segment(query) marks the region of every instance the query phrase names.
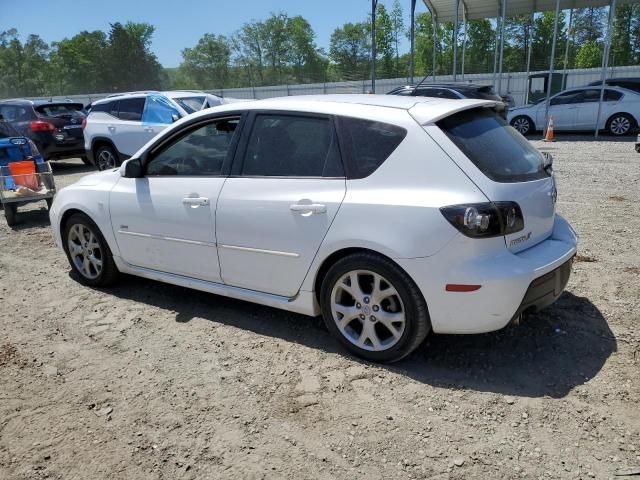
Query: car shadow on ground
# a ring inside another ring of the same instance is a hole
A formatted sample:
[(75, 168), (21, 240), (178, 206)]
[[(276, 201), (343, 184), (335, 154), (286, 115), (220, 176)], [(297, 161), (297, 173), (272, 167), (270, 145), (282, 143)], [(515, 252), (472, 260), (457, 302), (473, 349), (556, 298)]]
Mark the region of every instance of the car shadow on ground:
[(78, 159), (71, 159), (67, 160), (63, 160), (53, 161), (49, 162), (54, 175), (68, 175), (80, 173), (85, 173), (89, 174), (97, 171), (95, 167), (91, 165), (86, 165)]
[[(555, 142), (587, 142), (591, 141), (604, 142), (613, 142), (617, 143), (621, 142), (634, 143), (638, 140), (636, 134), (621, 136), (614, 136), (607, 133), (600, 133), (596, 139), (592, 131), (591, 133), (555, 133), (554, 138)], [(526, 136), (527, 139), (532, 141), (545, 139), (541, 131)]]
[[(616, 340), (601, 312), (588, 299), (565, 292), (555, 304), (539, 313), (525, 318), (520, 325), (510, 326), (498, 332), (478, 335), (431, 335), (421, 347), (408, 358), (396, 364), (382, 367), (435, 387), (472, 390), (528, 397), (563, 397), (576, 387), (595, 377), (611, 354), (617, 350)], [(119, 284), (104, 292), (120, 297), (175, 312), (175, 322), (184, 323), (200, 318), (332, 353), (349, 356), (322, 324), (322, 320), (184, 288), (124, 275)], [(353, 361), (367, 363), (352, 356)]]

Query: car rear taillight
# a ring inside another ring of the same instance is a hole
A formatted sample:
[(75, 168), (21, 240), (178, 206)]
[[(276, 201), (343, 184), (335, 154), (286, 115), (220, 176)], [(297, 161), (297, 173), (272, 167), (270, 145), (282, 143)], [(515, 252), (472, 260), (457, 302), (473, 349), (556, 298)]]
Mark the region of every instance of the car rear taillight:
[(87, 127), (86, 126), (87, 120), (85, 116), (82, 120), (82, 122), (81, 126), (83, 130)]
[(472, 238), (486, 238), (507, 235), (524, 229), (524, 220), (520, 206), (514, 202), (488, 202), (484, 203), (478, 203), (448, 206), (440, 208), (441, 213), (455, 228), (465, 235)]
[(51, 131), (55, 130), (55, 126), (49, 122), (38, 120), (30, 122), (30, 126), (31, 130), (35, 132), (40, 131)]

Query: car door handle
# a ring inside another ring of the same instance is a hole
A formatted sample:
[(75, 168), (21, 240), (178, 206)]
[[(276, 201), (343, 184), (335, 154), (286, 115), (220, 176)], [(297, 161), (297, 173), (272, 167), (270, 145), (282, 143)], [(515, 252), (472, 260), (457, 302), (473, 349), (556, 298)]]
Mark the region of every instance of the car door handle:
[(294, 212), (309, 213), (326, 213), (327, 209), (325, 204), (292, 204), (289, 209)]
[(187, 197), (183, 198), (182, 203), (186, 205), (197, 206), (205, 206), (209, 204), (209, 199), (205, 197)]
[(108, 129), (111, 131), (115, 130), (115, 126), (111, 125), (108, 125)]
[(153, 127), (146, 127), (143, 129), (147, 132), (153, 133), (154, 131)]

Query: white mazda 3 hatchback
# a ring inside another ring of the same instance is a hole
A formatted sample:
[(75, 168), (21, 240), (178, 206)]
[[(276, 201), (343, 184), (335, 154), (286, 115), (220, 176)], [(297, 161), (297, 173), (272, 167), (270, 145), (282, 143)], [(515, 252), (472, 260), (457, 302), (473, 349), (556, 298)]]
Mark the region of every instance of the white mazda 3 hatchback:
[(314, 316), (322, 314), (328, 328), (350, 351), (369, 360), (387, 362), (399, 360), (416, 348), (429, 332), (463, 334), (486, 332), (502, 328), (526, 312), (554, 303), (567, 284), (578, 237), (566, 221), (555, 213), (556, 189), (550, 162), (493, 111), (494, 101), (363, 95), (331, 95), (314, 97), (292, 97), (219, 106), (182, 119), (151, 140), (119, 169), (93, 174), (58, 192), (50, 213), (56, 242), (65, 252), (79, 281), (90, 286), (107, 286), (122, 272)]

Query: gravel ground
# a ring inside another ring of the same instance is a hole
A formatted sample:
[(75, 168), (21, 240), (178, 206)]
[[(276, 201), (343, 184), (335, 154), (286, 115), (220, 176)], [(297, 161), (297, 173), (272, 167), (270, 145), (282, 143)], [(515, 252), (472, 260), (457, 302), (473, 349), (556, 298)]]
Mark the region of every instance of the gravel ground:
[[(133, 277), (125, 277), (114, 289), (98, 290), (83, 287), (71, 278), (65, 257), (54, 247), (45, 210), (37, 204), (22, 216), (23, 222), (15, 231), (0, 222), (0, 478), (22, 479), (325, 478), (608, 478), (640, 470), (639, 301), (640, 281), (640, 158), (629, 141), (592, 142), (580, 137), (565, 137), (553, 144), (533, 143), (554, 154), (560, 192), (558, 208), (580, 234), (580, 252), (566, 293), (550, 308), (500, 332), (475, 336), (433, 336), (407, 360), (391, 367), (368, 364), (345, 355), (318, 320)], [(54, 164), (58, 187), (70, 183), (88, 171), (78, 160)]]

